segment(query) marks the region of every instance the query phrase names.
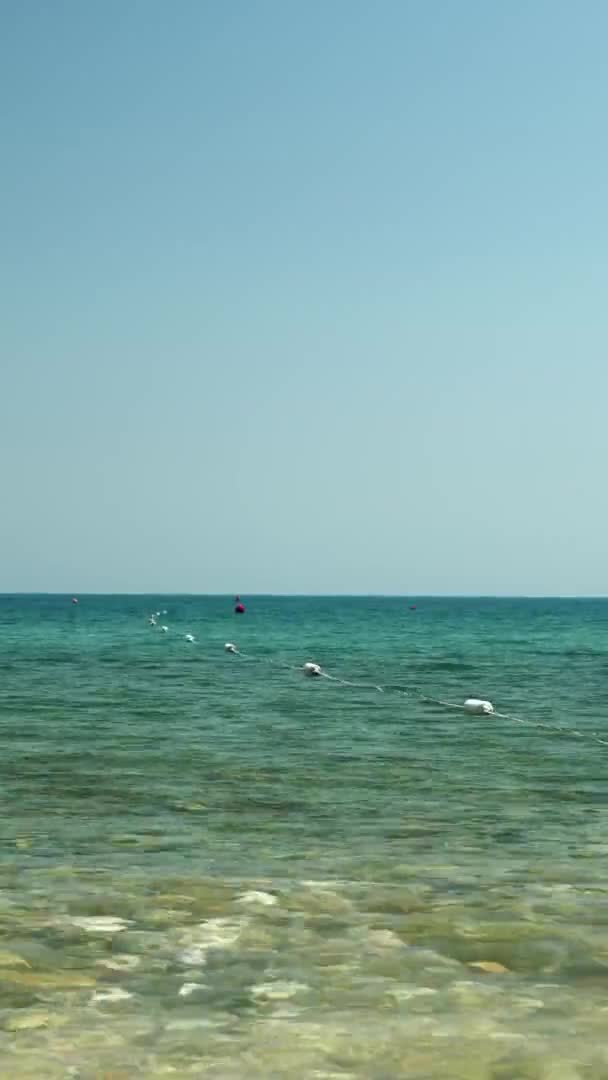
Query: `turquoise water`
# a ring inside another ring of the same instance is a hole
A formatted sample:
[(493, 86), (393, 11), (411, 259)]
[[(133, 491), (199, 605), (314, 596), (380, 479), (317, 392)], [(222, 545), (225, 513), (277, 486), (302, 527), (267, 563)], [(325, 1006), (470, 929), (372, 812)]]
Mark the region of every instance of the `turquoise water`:
[[(608, 601), (430, 600), (358, 599), (252, 598), (242, 619), (233, 616), (231, 598), (101, 597), (2, 597), (0, 601), (2, 696), (0, 919), (0, 1075), (18, 1078), (253, 1078), (509, 1080), (607, 1080), (608, 1071), (608, 748), (596, 739), (608, 737)], [(529, 722), (472, 716), (421, 701), (423, 694), (459, 702), (470, 694), (488, 697), (500, 711)], [(361, 686), (304, 677), (296, 668), (311, 659), (331, 674)], [(147, 624), (150, 611), (166, 610), (167, 634)], [(224, 642), (236, 641), (244, 656), (226, 655)]]

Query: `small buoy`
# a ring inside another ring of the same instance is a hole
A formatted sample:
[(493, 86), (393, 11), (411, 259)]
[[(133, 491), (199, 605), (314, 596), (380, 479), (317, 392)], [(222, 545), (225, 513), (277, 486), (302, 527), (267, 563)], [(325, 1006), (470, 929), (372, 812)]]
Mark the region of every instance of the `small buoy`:
[(152, 615), (149, 619), (149, 623), (151, 626), (155, 626), (157, 625), (156, 618), (153, 616)]
[(312, 677), (316, 677), (321, 675), (322, 673), (320, 665), (310, 662), (306, 662), (303, 666), (303, 673), (307, 676)]
[(75, 605), (79, 602), (77, 598), (73, 597), (71, 600), (71, 603)]
[(409, 611), (416, 611), (416, 605), (410, 605)]
[(234, 608), (235, 613), (240, 614), (245, 613), (245, 609), (244, 605), (240, 602), (236, 604), (235, 609)]
[(162, 625), (161, 627), (161, 631), (166, 633), (167, 631), (168, 633), (168, 626), (166, 625)]
[(472, 714), (481, 714), (488, 715), (494, 713), (494, 706), (490, 701), (473, 698), (467, 698), (464, 703), (464, 710)]
[(226, 652), (231, 653), (236, 653), (237, 651), (236, 646), (232, 643), (226, 643), (224, 647)]
[(193, 643), (195, 640), (195, 636), (189, 633), (185, 635), (185, 640), (189, 642), (189, 643)]

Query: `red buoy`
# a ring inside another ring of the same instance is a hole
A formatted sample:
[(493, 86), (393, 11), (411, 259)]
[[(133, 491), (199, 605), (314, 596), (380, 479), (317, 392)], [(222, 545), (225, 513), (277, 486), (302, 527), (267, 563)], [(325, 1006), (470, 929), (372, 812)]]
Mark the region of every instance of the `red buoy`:
[(240, 614), (245, 613), (245, 608), (243, 604), (239, 601), (236, 605), (234, 610), (236, 614)]

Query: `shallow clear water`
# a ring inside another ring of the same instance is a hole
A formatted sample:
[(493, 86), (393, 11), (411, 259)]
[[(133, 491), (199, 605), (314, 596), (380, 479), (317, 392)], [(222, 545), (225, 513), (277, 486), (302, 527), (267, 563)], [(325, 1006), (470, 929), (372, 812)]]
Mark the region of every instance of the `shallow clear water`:
[[(593, 737), (608, 738), (608, 601), (417, 600), (363, 599), (251, 598), (244, 618), (233, 616), (231, 598), (82, 597), (77, 607), (62, 597), (2, 597), (0, 603), (1, 657), (0, 1074), (17, 1078), (250, 1077), (490, 1080), (608, 1080), (608, 747)], [(471, 717), (419, 700), (423, 694), (458, 702), (470, 694), (491, 698), (497, 709), (529, 722)], [(333, 675), (371, 687), (303, 678), (294, 666), (314, 659)], [(147, 624), (149, 611), (165, 609), (166, 635)], [(226, 640), (236, 641), (246, 656), (224, 654)]]

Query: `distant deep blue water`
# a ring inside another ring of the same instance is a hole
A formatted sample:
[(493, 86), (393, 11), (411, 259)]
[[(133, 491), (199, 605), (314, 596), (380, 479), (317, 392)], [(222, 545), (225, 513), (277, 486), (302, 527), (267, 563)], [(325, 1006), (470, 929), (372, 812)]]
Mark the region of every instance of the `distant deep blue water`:
[[(231, 597), (110, 597), (0, 596), (1, 670), (0, 836), (0, 1075), (14, 1078), (182, 1077), (467, 1080), (608, 1080), (608, 765), (608, 727), (608, 601), (245, 597), (246, 615), (235, 617)], [(527, 722), (471, 716), (422, 701), (424, 695), (459, 703), (471, 694), (488, 698), (502, 712)], [(345, 682), (304, 678), (299, 668), (309, 659)], [(225, 654), (224, 642), (235, 641), (243, 656)]]

